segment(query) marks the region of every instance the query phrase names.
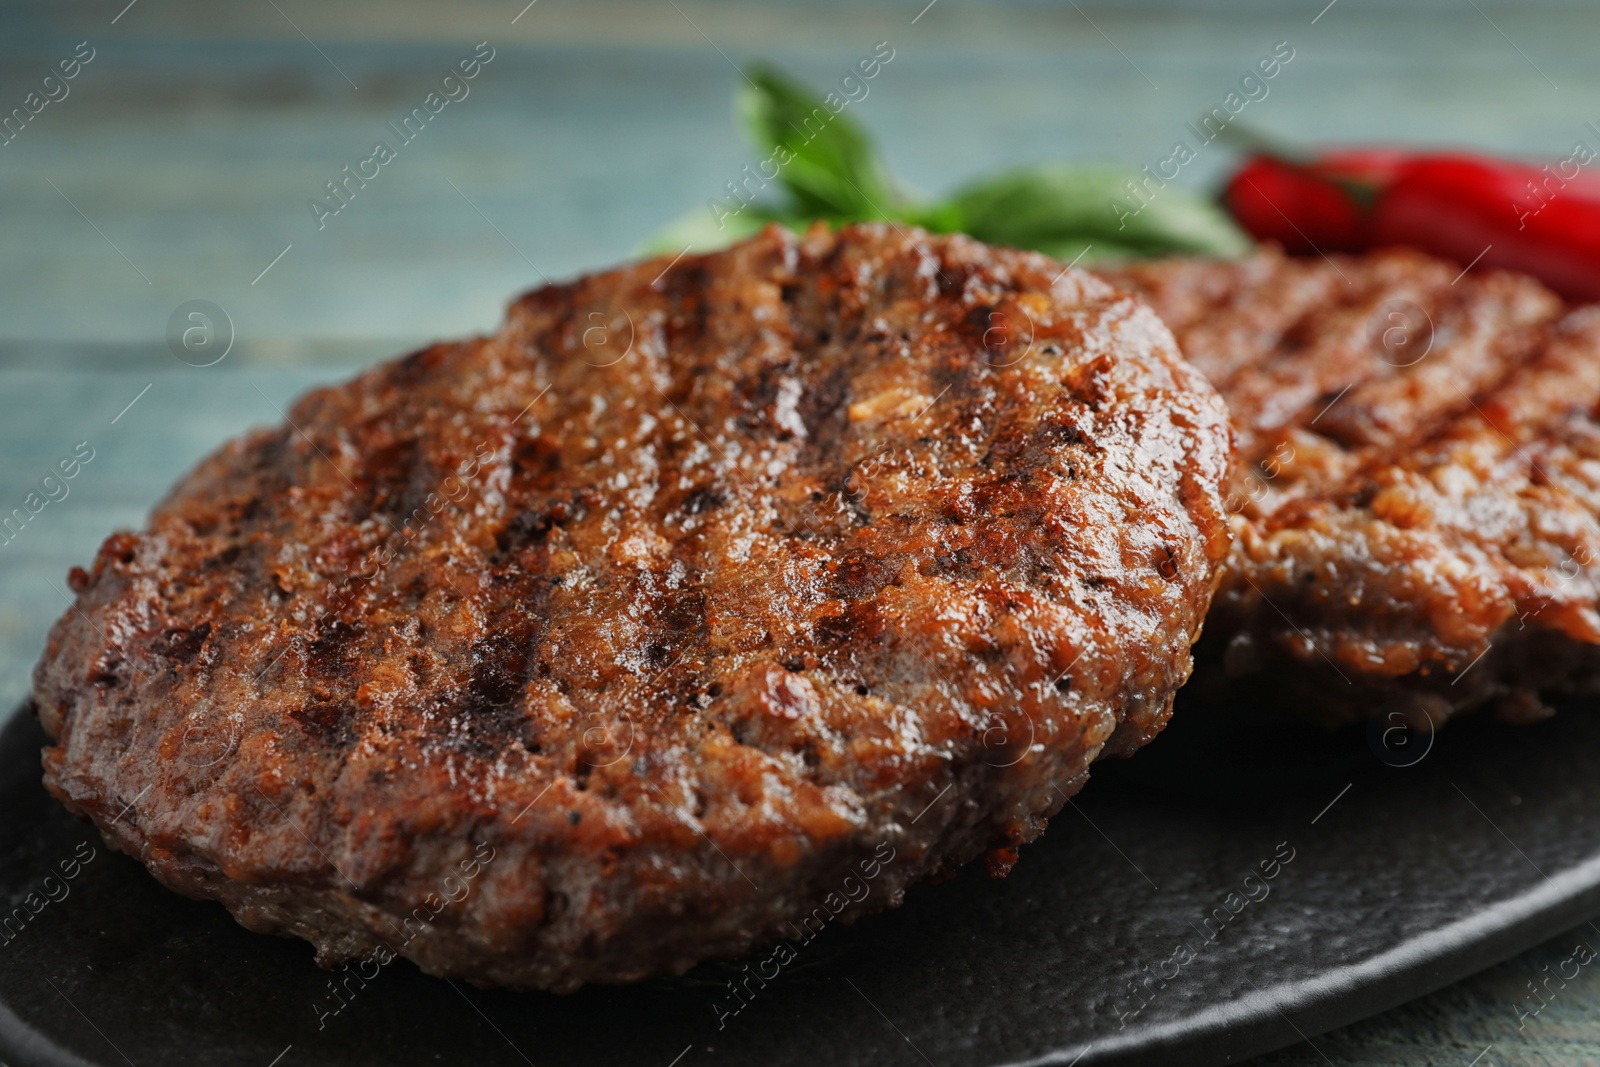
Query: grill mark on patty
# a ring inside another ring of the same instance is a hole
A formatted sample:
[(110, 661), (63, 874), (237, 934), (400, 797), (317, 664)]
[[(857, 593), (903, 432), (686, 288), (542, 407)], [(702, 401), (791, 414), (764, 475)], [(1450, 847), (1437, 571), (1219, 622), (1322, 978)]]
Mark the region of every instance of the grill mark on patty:
[(318, 747), (335, 751), (347, 749), (354, 743), (358, 735), (355, 725), (356, 709), (347, 703), (324, 701), (312, 703), (288, 712), (288, 717), (297, 723), (312, 742)]
[(421, 504), (427, 489), (419, 490), (418, 471), (422, 448), (414, 436), (388, 442), (371, 450), (361, 467), (362, 480), (368, 485), (364, 513), (357, 512), (359, 519), (374, 514), (393, 523), (409, 518)]
[(836, 463), (848, 430), (848, 410), (851, 399), (851, 368), (839, 364), (821, 381), (802, 393), (797, 405), (797, 411), (806, 429), (808, 449), (806, 461), (815, 467), (828, 468)]
[(360, 644), (365, 634), (365, 623), (359, 619), (352, 623), (341, 619), (335, 619), (321, 628), (316, 637), (304, 645), (304, 656), (307, 668), (313, 674), (322, 679), (349, 681), (359, 674), (362, 649)]
[(543, 493), (552, 491), (560, 483), (564, 462), (562, 443), (549, 433), (541, 433), (518, 444), (512, 455), (513, 473), (509, 496), (514, 499), (526, 493)]
[[(1540, 352), (1543, 334), (1550, 321), (1547, 305), (1512, 286), (1496, 287), (1489, 291), (1447, 290), (1445, 306), (1437, 312), (1440, 320), (1434, 327), (1436, 347), (1412, 366), (1388, 369), (1379, 376), (1356, 384), (1326, 416), (1324, 434), (1353, 449), (1366, 446), (1387, 450), (1387, 457), (1396, 459), (1415, 442), (1427, 440), (1482, 397), (1492, 395), (1520, 367)], [(1296, 423), (1303, 425), (1307, 412), (1303, 411)]]
[(211, 623), (207, 621), (190, 628), (167, 629), (153, 644), (153, 652), (175, 662), (186, 664), (194, 660), (213, 631)]
[(704, 291), (708, 280), (707, 268), (698, 259), (687, 259), (668, 269), (657, 285), (671, 310), (666, 318), (664, 334), (665, 347), (669, 360), (673, 352), (694, 350), (707, 335), (709, 310)]
[[(1239, 440), (1236, 474), (1271, 459), (1283, 436), (1297, 431), (1316, 435), (1357, 460), (1352, 482), (1364, 471), (1394, 466), (1493, 395), (1542, 348), (1542, 336), (1560, 312), (1560, 304), (1531, 279), (1505, 275), (1467, 276), (1452, 286), (1450, 265), (1409, 253), (1390, 252), (1364, 260), (1340, 259), (1342, 273), (1356, 282), (1348, 285), (1332, 268), (1264, 256), (1239, 264), (1163, 261), (1103, 272), (1152, 301), (1175, 331), (1188, 357), (1220, 386), (1234, 414)], [(1414, 358), (1397, 343), (1395, 352), (1381, 348), (1385, 329), (1403, 329), (1412, 345), (1431, 332), (1435, 343), (1426, 356), (1406, 366), (1392, 365)], [(1317, 301), (1281, 300), (1279, 274), (1295, 279), (1322, 274)], [(1194, 282), (1197, 271), (1216, 271), (1219, 280), (1209, 285)], [(1399, 302), (1400, 320), (1391, 320), (1382, 313)], [(1243, 335), (1237, 338), (1225, 331), (1231, 324)]]
[(699, 516), (715, 510), (727, 503), (728, 497), (726, 493), (711, 487), (702, 486), (694, 489), (685, 495), (679, 509), (684, 514), (691, 516)]
[(528, 548), (543, 548), (547, 546), (552, 534), (570, 521), (581, 521), (585, 509), (573, 498), (556, 498), (542, 501), (532, 507), (520, 511), (496, 537), (496, 544), (501, 557), (517, 554)]
[(904, 557), (896, 552), (880, 556), (865, 550), (852, 550), (845, 553), (836, 564), (832, 577), (832, 590), (835, 596), (849, 600), (858, 600), (876, 596), (882, 589), (896, 580), (902, 568)]
[(1042, 469), (1074, 470), (1069, 460), (1063, 465), (1062, 446), (1081, 446), (1086, 452), (1095, 450), (1093, 437), (1080, 420), (1068, 411), (1059, 416), (1042, 420), (1031, 433), (1007, 424), (993, 439), (990, 449), (982, 461), (985, 467), (993, 467), (997, 461), (1007, 470), (1006, 478), (1026, 480), (1028, 476)]
[(528, 684), (544, 665), (535, 652), (545, 625), (532, 615), (518, 614), (508, 619), (501, 619), (491, 632), (473, 642), (468, 652), (468, 676), (465, 688), (440, 708), (439, 720), (447, 744), (456, 750), (481, 759), (491, 759), (515, 742), (533, 754), (540, 750), (536, 727), (528, 715), (526, 696)]
[(887, 621), (875, 601), (849, 603), (840, 613), (822, 616), (814, 625), (814, 633), (819, 644), (833, 652), (846, 655), (865, 651), (881, 643), (887, 629)]
[(239, 560), (244, 550), (243, 545), (233, 544), (216, 554), (205, 559), (202, 563), (203, 570), (212, 571), (229, 567)]

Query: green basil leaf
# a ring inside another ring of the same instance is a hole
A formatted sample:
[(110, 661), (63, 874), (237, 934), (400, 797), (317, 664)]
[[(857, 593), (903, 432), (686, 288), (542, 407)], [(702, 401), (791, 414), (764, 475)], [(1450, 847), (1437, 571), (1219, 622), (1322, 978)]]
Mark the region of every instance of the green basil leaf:
[(1066, 264), (1087, 268), (1098, 263), (1119, 262), (1134, 259), (1146, 258), (1148, 253), (1132, 246), (1104, 239), (1089, 240), (1081, 238), (1073, 238), (1060, 241), (1041, 243), (1034, 249)]
[[(879, 218), (892, 215), (898, 204), (888, 172), (866, 134), (842, 109), (849, 102), (833, 93), (825, 100), (771, 67), (759, 66), (748, 73), (749, 81), (738, 88), (737, 111), (749, 136), (764, 156), (756, 170), (766, 179), (774, 173), (793, 198), (795, 215), (845, 219)], [(829, 98), (841, 104), (837, 112), (829, 106)]]
[(1170, 185), (1147, 194), (1142, 201), (1131, 194), (1126, 183), (1139, 175), (1119, 168), (1060, 165), (1042, 165), (1009, 173), (968, 186), (950, 198), (949, 207), (957, 228), (985, 242), (1059, 253), (1070, 247), (1102, 244), (1124, 255), (1155, 255), (1177, 253), (1236, 255), (1247, 251), (1251, 243), (1220, 207), (1198, 194)]
[(793, 228), (804, 229), (807, 220), (791, 221), (752, 206), (745, 207), (737, 216), (729, 215), (721, 218), (702, 205), (673, 220), (645, 241), (637, 251), (642, 255), (676, 254), (688, 248), (697, 253), (720, 250), (757, 233), (770, 221), (785, 221)]

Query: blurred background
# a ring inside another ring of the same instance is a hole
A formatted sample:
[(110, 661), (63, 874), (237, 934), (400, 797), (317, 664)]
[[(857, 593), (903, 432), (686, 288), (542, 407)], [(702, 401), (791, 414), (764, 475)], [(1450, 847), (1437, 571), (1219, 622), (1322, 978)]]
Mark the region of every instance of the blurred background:
[[(276, 421), (294, 394), (440, 337), (490, 330), (517, 291), (626, 259), (666, 223), (725, 194), (724, 183), (758, 160), (732, 121), (739, 65), (768, 59), (810, 84), (827, 88), (884, 42), (894, 55), (849, 113), (873, 132), (902, 182), (933, 194), (1010, 165), (1058, 159), (1152, 165), (1263, 56), (1287, 41), (1295, 56), (1240, 122), (1289, 143), (1372, 142), (1468, 146), (1538, 159), (1564, 155), (1600, 116), (1600, 9), (1591, 4), (1440, 0), (1403, 6), (1381, 0), (1148, 0), (1125, 4), (892, 0), (832, 4), (747, 0), (494, 0), (316, 3), (309, 0), (96, 0), (0, 4), (0, 116), (8, 116), (0, 167), (0, 515), (22, 505), (51, 466), (86, 443), (94, 458), (17, 532), (0, 535), (0, 701), (21, 702), (48, 623), (65, 609), (66, 569), (87, 562), (109, 529), (137, 524), (168, 484), (212, 447), (249, 426)], [(1600, 981), (1551, 1004), (1534, 1035), (1518, 1033), (1510, 1008), (1542, 965), (1569, 952), (1569, 938), (1413, 1005), (1260, 1062), (1274, 1064), (1572, 1063), (1593, 1062), (1600, 1043)], [(481, 70), (335, 214), (322, 216), (309, 205), (371, 152), (463, 60), (480, 59)], [(176, 358), (168, 336), (201, 307), (217, 361)], [(1235, 156), (1220, 143), (1205, 147), (1178, 180), (1201, 190), (1215, 184)]]

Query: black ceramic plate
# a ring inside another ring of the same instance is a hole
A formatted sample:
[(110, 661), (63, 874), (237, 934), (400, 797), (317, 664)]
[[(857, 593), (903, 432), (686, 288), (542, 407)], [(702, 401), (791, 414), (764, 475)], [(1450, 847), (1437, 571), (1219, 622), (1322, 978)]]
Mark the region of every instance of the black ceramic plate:
[[(1592, 769), (1600, 755), (1600, 715), (1578, 706), (1532, 729), (1465, 721), (1431, 739), (1378, 732), (1325, 735), (1189, 709), (1137, 760), (1096, 767), (1088, 787), (1002, 882), (971, 869), (947, 884), (913, 890), (899, 911), (823, 932), (764, 985), (737, 965), (705, 966), (681, 978), (561, 997), (480, 990), (427, 977), (402, 961), (363, 981), (317, 971), (306, 944), (246, 933), (217, 905), (178, 898), (50, 801), (38, 783), (39, 729), (20, 715), (0, 735), (0, 900), (14, 910), (0, 947), (0, 1057), (14, 1065), (204, 1064), (208, 1067), (473, 1065), (928, 1064), (1208, 1064), (1235, 1061), (1393, 1006), (1516, 953), (1600, 910), (1600, 831)], [(735, 1000), (729, 980), (751, 990)]]

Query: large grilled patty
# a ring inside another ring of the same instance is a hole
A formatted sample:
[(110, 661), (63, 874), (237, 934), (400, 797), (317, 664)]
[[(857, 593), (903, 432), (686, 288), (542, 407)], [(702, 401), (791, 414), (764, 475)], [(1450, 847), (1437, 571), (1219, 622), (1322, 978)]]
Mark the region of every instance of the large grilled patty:
[(1488, 704), (1508, 719), (1523, 721), (1547, 714), (1540, 694), (1596, 690), (1600, 672), (1600, 308), (1568, 308), (1531, 278), (1499, 272), (1481, 273), (1406, 251), (1297, 261), (1269, 251), (1233, 264), (1175, 259), (1106, 273), (1110, 280), (1145, 296), (1174, 330), (1186, 355), (1212, 379), (1230, 405), (1240, 444), (1229, 504), (1238, 540), (1199, 655), (1207, 676), (1252, 680), (1278, 704), (1344, 722), (1389, 707), (1439, 722), (1453, 712)]
[(35, 675), (36, 710), (56, 743), (43, 754), (48, 788), (175, 890), (222, 901), (246, 927), (310, 939), (324, 964), (398, 951), (434, 974), (554, 991), (669, 972), (898, 902), (908, 885), (1036, 837), (1100, 754), (1132, 752), (1163, 727), (1228, 548), (1221, 493), (1230, 451), (1225, 409), (1150, 309), (1096, 279), (1034, 255), (874, 225), (797, 237), (775, 228), (725, 253), (649, 262), (526, 294), (496, 336), (434, 346), (298, 401), (285, 425), (230, 442), (178, 485), (140, 533), (116, 533), (71, 581), (78, 601), (55, 626)]

